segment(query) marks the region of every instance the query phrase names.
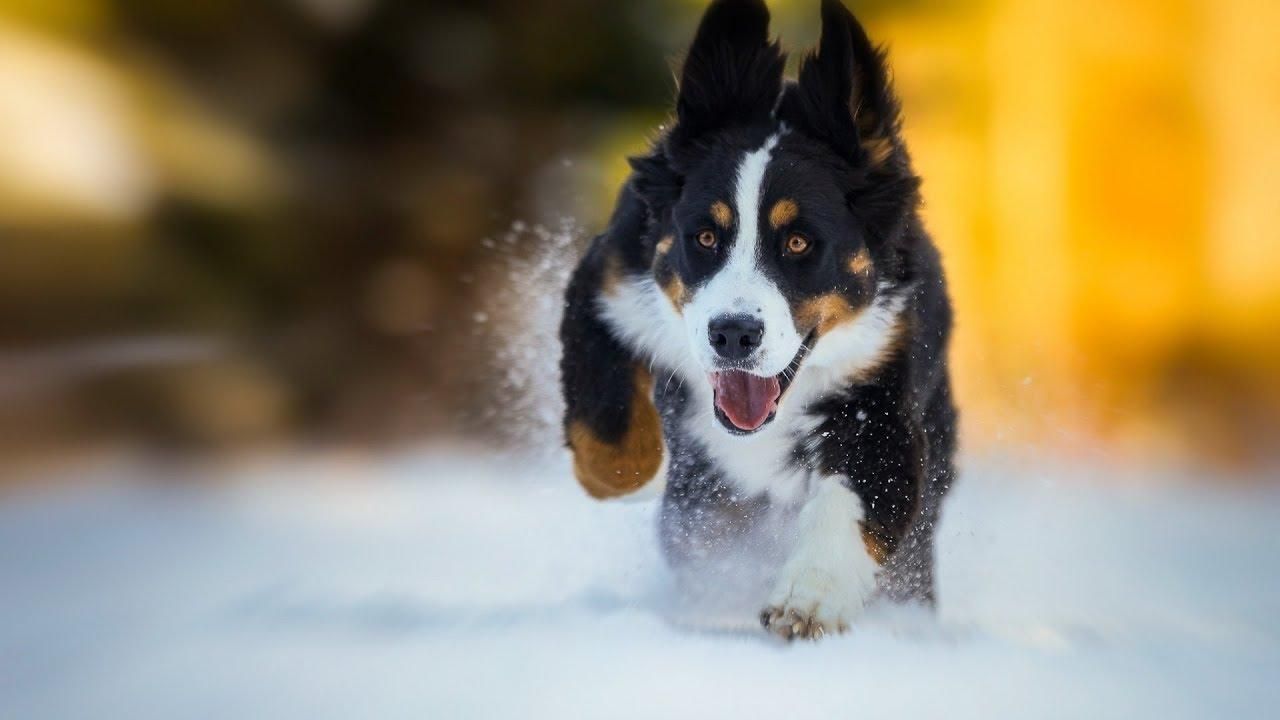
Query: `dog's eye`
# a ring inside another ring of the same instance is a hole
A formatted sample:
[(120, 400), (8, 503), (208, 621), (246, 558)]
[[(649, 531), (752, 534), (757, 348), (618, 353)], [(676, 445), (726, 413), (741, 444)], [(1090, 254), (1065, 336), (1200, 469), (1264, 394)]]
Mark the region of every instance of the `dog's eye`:
[(796, 256), (802, 255), (808, 251), (810, 247), (810, 242), (804, 237), (798, 234), (792, 234), (787, 239), (785, 246), (786, 251), (789, 255)]
[(714, 232), (707, 230), (701, 230), (696, 236), (696, 240), (700, 246), (709, 249), (714, 248), (717, 243), (717, 238)]

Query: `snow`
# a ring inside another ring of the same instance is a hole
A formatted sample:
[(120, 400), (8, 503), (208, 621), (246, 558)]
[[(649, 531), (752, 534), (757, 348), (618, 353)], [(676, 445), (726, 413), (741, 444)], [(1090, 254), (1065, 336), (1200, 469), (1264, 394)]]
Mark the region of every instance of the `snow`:
[(11, 492), (0, 505), (0, 717), (608, 718), (833, 717), (1195, 718), (1269, 715), (1280, 696), (1280, 556), (1275, 530), (1280, 490), (1211, 487), (1049, 463), (970, 461), (946, 508), (940, 538), (938, 614), (911, 607), (875, 607), (849, 636), (787, 646), (756, 631), (695, 628), (675, 622), (667, 609), (671, 592), (653, 534), (654, 502), (599, 503), (586, 498), (570, 480), (566, 462), (428, 450), (389, 456), (319, 454), (194, 469), (105, 463), (52, 490)]

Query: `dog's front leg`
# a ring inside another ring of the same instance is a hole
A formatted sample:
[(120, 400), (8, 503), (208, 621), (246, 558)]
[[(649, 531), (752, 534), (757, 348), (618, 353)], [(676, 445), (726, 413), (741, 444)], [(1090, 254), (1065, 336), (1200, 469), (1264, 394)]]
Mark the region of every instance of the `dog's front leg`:
[(563, 350), (561, 369), (566, 442), (572, 453), (574, 473), (582, 486), (592, 496), (601, 500), (635, 493), (659, 476), (664, 450), (660, 418), (653, 400), (652, 378), (648, 363), (637, 358), (635, 352), (620, 341), (616, 332), (601, 315), (600, 302), (610, 285), (619, 284), (622, 273), (618, 245), (626, 240), (640, 242), (625, 231), (635, 228), (622, 227), (596, 239), (574, 272), (566, 292), (565, 307), (560, 333)]
[(874, 592), (882, 558), (875, 542), (864, 530), (865, 515), (862, 501), (841, 476), (829, 476), (818, 480), (818, 485), (798, 515), (796, 544), (780, 573), (761, 620), (767, 630), (786, 639), (798, 637), (816, 639), (826, 634), (844, 632), (863, 609)]

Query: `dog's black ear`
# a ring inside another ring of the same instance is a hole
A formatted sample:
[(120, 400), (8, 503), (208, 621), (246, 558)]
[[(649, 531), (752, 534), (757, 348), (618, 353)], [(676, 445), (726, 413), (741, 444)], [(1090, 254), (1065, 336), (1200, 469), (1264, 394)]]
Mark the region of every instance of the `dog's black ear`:
[(709, 132), (733, 125), (749, 125), (768, 121), (777, 103), (781, 90), (785, 58), (778, 43), (769, 41), (768, 30), (770, 16), (763, 0), (715, 0), (706, 10), (685, 60), (680, 76), (677, 104), (677, 125), (671, 139), (676, 143), (692, 141)]
[(659, 217), (679, 199), (683, 184), (683, 177), (673, 169), (668, 159), (660, 149), (646, 155), (627, 158), (633, 172), (631, 183), (636, 193), (646, 205), (654, 217)]
[(862, 26), (839, 0), (822, 0), (822, 34), (817, 52), (808, 54), (802, 62), (797, 84), (785, 100), (781, 113), (784, 119), (802, 132), (827, 143), (857, 166), (878, 166), (890, 158), (898, 148), (899, 103), (891, 87), (883, 51), (872, 44)]
[(788, 90), (779, 111), (780, 118), (796, 130), (826, 144), (851, 164), (851, 185), (847, 198), (851, 209), (861, 221), (882, 270), (894, 277), (910, 271), (898, 258), (897, 242), (901, 239), (911, 211), (919, 203), (919, 180), (913, 173), (900, 136), (899, 104), (891, 86), (883, 51), (872, 44), (862, 26), (839, 0), (822, 0), (822, 35), (817, 51), (804, 57), (796, 85)]

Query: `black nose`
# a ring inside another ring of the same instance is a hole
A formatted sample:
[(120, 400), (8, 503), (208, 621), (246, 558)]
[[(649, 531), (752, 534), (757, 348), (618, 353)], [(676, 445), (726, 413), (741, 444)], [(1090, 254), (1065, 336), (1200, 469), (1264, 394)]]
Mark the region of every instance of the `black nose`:
[(731, 360), (740, 360), (745, 358), (760, 346), (764, 329), (762, 322), (748, 315), (728, 315), (714, 318), (709, 324), (709, 341), (719, 356)]

